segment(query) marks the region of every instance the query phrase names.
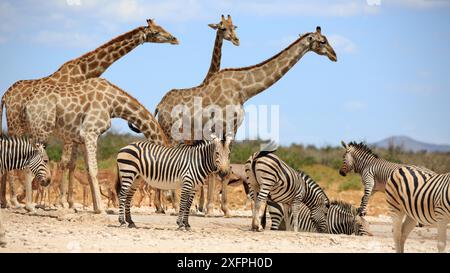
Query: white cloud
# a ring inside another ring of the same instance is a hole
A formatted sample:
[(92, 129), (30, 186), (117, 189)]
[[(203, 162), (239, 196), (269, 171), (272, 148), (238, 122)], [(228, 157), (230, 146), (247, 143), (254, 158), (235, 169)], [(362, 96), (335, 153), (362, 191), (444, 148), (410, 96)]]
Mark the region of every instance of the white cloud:
[(331, 45), (335, 50), (336, 52), (353, 53), (355, 52), (357, 48), (355, 44), (352, 41), (345, 37), (337, 34), (333, 34), (328, 36), (328, 39)]
[(367, 105), (363, 102), (355, 100), (351, 101), (349, 101), (344, 104), (344, 109), (350, 111), (358, 111), (365, 110), (367, 107)]
[(383, 0), (382, 5), (386, 4), (387, 5), (402, 7), (407, 8), (422, 9), (437, 8), (450, 7), (450, 1), (446, 0)]

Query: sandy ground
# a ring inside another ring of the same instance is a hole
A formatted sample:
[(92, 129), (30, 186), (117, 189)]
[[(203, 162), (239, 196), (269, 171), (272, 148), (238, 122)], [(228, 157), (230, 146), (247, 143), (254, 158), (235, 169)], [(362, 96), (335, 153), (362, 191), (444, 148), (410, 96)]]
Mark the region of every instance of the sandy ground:
[[(7, 231), (7, 247), (0, 248), (0, 252), (275, 252), (394, 252), (391, 230), (390, 218), (384, 215), (367, 217), (374, 235), (370, 237), (289, 232), (285, 231), (275, 231), (253, 232), (249, 230), (251, 219), (249, 210), (234, 210), (234, 218), (223, 218), (218, 210), (215, 217), (191, 216), (190, 221), (192, 228), (190, 232), (176, 230), (176, 216), (155, 214), (153, 207), (132, 208), (133, 218), (137, 225), (137, 229), (122, 228), (118, 225), (116, 209), (109, 210), (108, 214), (96, 215), (88, 211), (81, 210), (77, 211), (67, 209), (47, 210), (38, 209), (36, 213), (32, 214), (27, 213), (23, 210), (6, 209), (2, 210), (3, 218)], [(415, 228), (406, 242), (406, 252), (436, 252), (436, 229), (432, 227)]]

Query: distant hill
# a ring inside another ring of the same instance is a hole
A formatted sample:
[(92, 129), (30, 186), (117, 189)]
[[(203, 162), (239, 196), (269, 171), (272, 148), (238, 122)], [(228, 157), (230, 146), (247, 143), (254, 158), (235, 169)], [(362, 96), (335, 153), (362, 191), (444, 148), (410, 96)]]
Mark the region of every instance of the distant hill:
[(400, 147), (405, 151), (411, 151), (416, 152), (420, 151), (437, 152), (450, 152), (450, 145), (442, 145), (426, 143), (418, 141), (406, 136), (392, 136), (377, 142), (370, 144), (378, 148), (387, 148), (390, 146)]

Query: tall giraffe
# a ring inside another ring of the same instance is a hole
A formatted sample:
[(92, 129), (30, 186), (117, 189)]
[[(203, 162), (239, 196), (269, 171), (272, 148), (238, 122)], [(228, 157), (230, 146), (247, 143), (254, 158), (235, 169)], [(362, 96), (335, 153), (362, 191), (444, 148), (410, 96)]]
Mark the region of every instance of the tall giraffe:
[[(222, 52), (223, 40), (229, 40), (233, 45), (238, 46), (240, 45), (240, 40), (234, 30), (238, 27), (235, 25), (233, 25), (232, 19), (230, 15), (228, 15), (226, 20), (224, 15), (221, 15), (221, 19), (219, 23), (215, 24), (209, 24), (207, 25), (216, 31), (216, 35), (212, 54), (211, 63), (208, 71), (203, 81), (204, 83), (217, 72), (220, 70), (221, 64)], [(129, 122), (129, 127), (134, 131), (138, 133), (140, 132)], [(201, 189), (201, 200), (204, 200), (204, 186)], [(208, 194), (208, 205), (213, 195), (213, 194), (212, 192)], [(229, 210), (225, 208), (226, 210), (225, 214), (229, 217), (230, 213)], [(157, 188), (156, 192), (156, 196), (161, 193)], [(203, 204), (200, 204), (201, 212), (203, 209)], [(162, 212), (157, 209), (157, 212)], [(212, 189), (210, 186), (208, 189)], [(155, 198), (159, 200), (159, 197)]]
[[(194, 120), (200, 120), (200, 124), (207, 124), (210, 117), (202, 113), (198, 113), (199, 109), (194, 109), (194, 102), (196, 98), (200, 98), (202, 109), (204, 109), (208, 106), (214, 105), (218, 107), (222, 110), (223, 128), (227, 128), (228, 124), (235, 135), (237, 130), (241, 124), (244, 111), (243, 104), (251, 98), (267, 89), (275, 83), (289, 71), (307, 52), (312, 51), (320, 55), (326, 56), (332, 61), (337, 61), (336, 53), (329, 43), (326, 37), (321, 34), (321, 28), (317, 27), (315, 32), (307, 33), (303, 35), (286, 48), (274, 56), (259, 64), (242, 68), (223, 69), (213, 75), (199, 86), (188, 89), (174, 89), (168, 92), (157, 106), (155, 113), (162, 128), (167, 135), (173, 138), (172, 131), (174, 124), (179, 125), (177, 118), (172, 118), (172, 110), (177, 106), (182, 106), (189, 111), (185, 114), (190, 115), (189, 119), (191, 131), (187, 135), (183, 133), (183, 141), (194, 141)], [(227, 106), (234, 106), (237, 110), (237, 116), (233, 115), (233, 120), (227, 120), (226, 114)], [(208, 187), (214, 189), (214, 178), (208, 183), (212, 183)], [(207, 209), (207, 214), (212, 210), (212, 204)], [(179, 128), (174, 128), (175, 132)]]
[[(11, 135), (21, 136), (26, 133), (27, 127), (20, 123), (21, 119), (22, 111), (28, 96), (34, 92), (34, 88), (42, 84), (71, 84), (78, 83), (89, 78), (98, 77), (114, 62), (125, 55), (136, 47), (143, 43), (165, 43), (178, 44), (177, 39), (172, 35), (154, 22), (154, 20), (148, 19), (147, 26), (142, 26), (130, 31), (115, 38), (96, 49), (64, 64), (54, 73), (44, 78), (33, 80), (24, 80), (14, 83), (5, 93), (2, 98), (0, 112), (0, 118), (1, 116), (4, 104), (7, 111), (6, 115), (8, 127), (8, 133)], [(76, 153), (77, 146), (67, 141), (64, 145), (61, 166), (64, 170), (69, 168), (69, 188), (73, 183), (73, 171), (75, 167)], [(26, 182), (26, 189), (27, 195), (26, 202), (26, 208), (31, 211), (35, 210), (31, 205), (31, 183)], [(19, 206), (14, 189), (13, 181), (10, 178), (11, 200), (15, 206)], [(61, 199), (65, 199), (65, 183), (61, 183)], [(6, 184), (6, 177), (2, 177), (2, 187), (5, 188)], [(1, 198), (5, 201), (5, 195)], [(1, 127), (1, 118), (0, 120), (0, 129)]]
[(47, 141), (50, 135), (54, 134), (66, 143), (83, 144), (84, 157), (89, 176), (89, 181), (93, 198), (94, 211), (98, 213), (102, 212), (102, 207), (97, 176), (97, 141), (99, 136), (111, 127), (111, 118), (121, 118), (136, 125), (148, 140), (160, 145), (169, 145), (168, 139), (151, 113), (135, 99), (119, 88), (104, 79), (98, 78), (92, 78), (76, 84), (42, 84), (34, 88), (34, 93), (28, 97), (21, 122), (27, 126), (30, 138), (34, 141)]

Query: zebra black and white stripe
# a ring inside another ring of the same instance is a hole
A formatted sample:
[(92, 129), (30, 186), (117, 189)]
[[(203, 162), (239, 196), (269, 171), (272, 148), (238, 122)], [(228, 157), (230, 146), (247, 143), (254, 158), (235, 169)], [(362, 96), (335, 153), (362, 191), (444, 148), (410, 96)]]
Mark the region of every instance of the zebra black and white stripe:
[(404, 252), (404, 245), (409, 233), (413, 230), (417, 223), (426, 224), (437, 224), (438, 234), (438, 251), (441, 252), (445, 251), (447, 232), (447, 225), (450, 220), (450, 173), (442, 174), (438, 174), (411, 166), (406, 166), (400, 168), (393, 172), (386, 186), (386, 199), (390, 209), (393, 214), (393, 231), (395, 246), (397, 252)]
[(214, 136), (212, 141), (204, 141), (193, 146), (183, 145), (169, 148), (161, 146), (145, 141), (136, 142), (128, 145), (120, 150), (117, 157), (118, 177), (116, 188), (119, 198), (119, 221), (122, 226), (127, 221), (130, 227), (136, 227), (131, 218), (130, 209), (132, 198), (137, 186), (135, 181), (139, 175), (152, 187), (167, 190), (181, 188), (181, 197), (177, 222), (180, 229), (184, 228), (189, 229), (188, 217), (190, 209), (195, 193), (196, 188), (204, 183), (206, 177), (213, 173), (218, 172), (219, 176), (224, 177), (229, 171), (229, 162), (231, 137), (227, 137), (225, 142)]
[(51, 180), (51, 173), (48, 164), (48, 157), (43, 144), (31, 144), (27, 139), (23, 138), (1, 136), (0, 139), (0, 176), (9, 171), (29, 168), (32, 174), (35, 176), (42, 186), (47, 186)]
[[(345, 150), (343, 164), (339, 171), (339, 173), (343, 176), (352, 171), (359, 174), (361, 177), (364, 188), (364, 194), (361, 200), (360, 207), (357, 209), (361, 216), (366, 215), (368, 202), (371, 195), (377, 191), (385, 192), (385, 186), (391, 174), (397, 169), (406, 165), (390, 162), (380, 158), (374, 153), (363, 143), (351, 142), (347, 144), (342, 141), (341, 143)], [(426, 170), (428, 169), (422, 168)]]
[[(267, 199), (282, 204), (286, 207), (292, 206), (293, 215), (297, 218), (302, 202), (311, 210), (311, 217), (319, 232), (327, 232), (326, 214), (329, 204), (329, 200), (320, 187), (316, 183), (314, 187), (307, 187), (307, 181), (312, 180), (309, 176), (302, 172), (297, 171), (290, 167), (271, 151), (262, 151), (254, 154), (246, 161), (245, 167), (249, 185), (250, 183), (249, 196), (254, 201), (253, 212), (252, 230), (261, 231), (265, 228), (262, 225), (266, 209)], [(298, 223), (294, 222), (293, 229), (298, 232)]]
[[(341, 201), (331, 201), (327, 215), (328, 231), (332, 234), (345, 234), (349, 235), (353, 234), (358, 235), (371, 235), (368, 223), (363, 217), (359, 216), (355, 207), (348, 203)], [(318, 232), (312, 220), (310, 219), (311, 213), (306, 205), (302, 204), (298, 218), (294, 220), (291, 209), (288, 209), (289, 217), (289, 221), (288, 226), (293, 226), (295, 220), (297, 221), (299, 226), (299, 231), (312, 232)], [(270, 201), (268, 203), (268, 209), (272, 223), (271, 230), (286, 230), (285, 218), (284, 213), (283, 206), (277, 203)]]

